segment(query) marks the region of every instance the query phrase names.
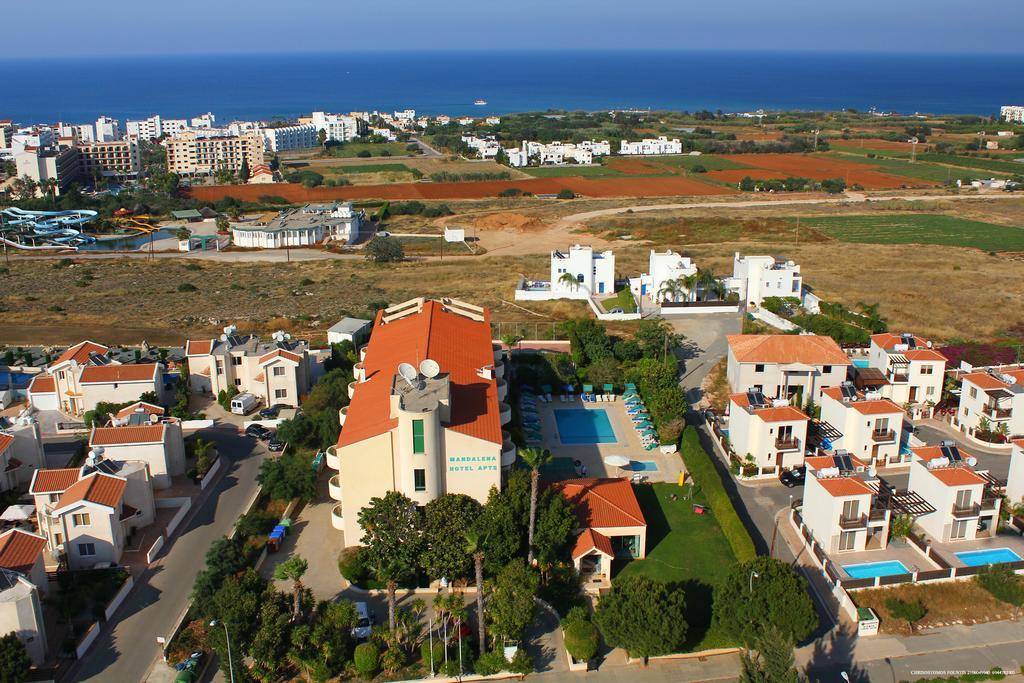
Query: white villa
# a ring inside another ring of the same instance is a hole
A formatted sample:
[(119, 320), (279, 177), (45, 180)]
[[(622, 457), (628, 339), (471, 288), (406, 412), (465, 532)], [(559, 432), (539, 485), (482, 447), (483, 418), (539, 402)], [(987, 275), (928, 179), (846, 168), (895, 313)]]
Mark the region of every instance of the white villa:
[(622, 140), (620, 146), (619, 154), (626, 155), (651, 155), (682, 154), (683, 151), (682, 144), (679, 139), (668, 140), (665, 136), (660, 136), (655, 139), (650, 139), (646, 138), (636, 142), (631, 142), (626, 140)]
[(973, 371), (963, 376), (959, 404), (953, 424), (971, 436), (987, 424), (989, 431), (1005, 430), (1006, 435), (1015, 436), (1024, 434), (1024, 368), (1010, 368)]
[(629, 288), (637, 297), (648, 296), (653, 300), (663, 298), (661, 293), (664, 285), (667, 281), (694, 275), (698, 272), (698, 268), (689, 257), (680, 255), (669, 249), (663, 253), (652, 250), (650, 251), (648, 272), (629, 280)]
[[(934, 349), (930, 341), (909, 333), (897, 334), (883, 333), (872, 336), (869, 353), (869, 367), (877, 370), (880, 375), (873, 373), (874, 381), (868, 380), (880, 394), (901, 406), (907, 406), (911, 417), (930, 417), (934, 406), (941, 400), (946, 366), (946, 357)], [(865, 372), (857, 374), (868, 376)]]
[(515, 293), (515, 299), (523, 300), (586, 299), (595, 294), (612, 294), (615, 290), (615, 256), (611, 250), (595, 253), (591, 246), (573, 245), (565, 252), (555, 250), (550, 253), (550, 280), (546, 282), (534, 281), (523, 281)]
[(918, 517), (917, 524), (937, 542), (968, 540), (995, 536), (998, 521), (1001, 499), (986, 471), (975, 471), (976, 459), (968, 453), (961, 451), (951, 442), (944, 442), (943, 445), (914, 448), (908, 487), (928, 502), (936, 511)]
[(239, 247), (272, 249), (277, 248), (315, 246), (326, 239), (344, 244), (351, 244), (358, 241), (363, 224), (367, 220), (365, 212), (353, 210), (351, 203), (334, 202), (326, 204), (308, 204), (298, 209), (290, 209), (277, 214), (269, 213), (252, 222), (231, 224), (232, 241)]
[(839, 386), (845, 381), (847, 368), (852, 362), (832, 338), (818, 335), (728, 335), (727, 376), (733, 391), (760, 391), (770, 398), (795, 399), (802, 405), (809, 397), (820, 402), (822, 389)]
[(806, 458), (807, 473), (804, 488), (802, 517), (813, 537), (827, 553), (856, 552), (872, 549), (884, 549), (887, 545), (891, 511), (879, 501), (880, 481), (873, 476), (863, 462), (855, 457), (838, 455)]
[(776, 476), (784, 470), (803, 466), (809, 417), (784, 399), (774, 400), (768, 399), (760, 392), (733, 393), (730, 398), (729, 437), (732, 448), (742, 461), (750, 457), (759, 470), (759, 476)]
[(819, 425), (832, 450), (842, 449), (874, 466), (879, 467), (901, 463), (900, 447), (904, 412), (900, 406), (874, 392), (865, 394), (860, 392), (849, 382), (839, 386), (827, 388), (822, 391), (820, 404), (821, 412)]
[(733, 275), (727, 282), (729, 289), (738, 293), (740, 300), (759, 307), (765, 297), (792, 297), (801, 298), (802, 282), (799, 265), (791, 260), (781, 259), (770, 256), (743, 256), (737, 251), (734, 256)]

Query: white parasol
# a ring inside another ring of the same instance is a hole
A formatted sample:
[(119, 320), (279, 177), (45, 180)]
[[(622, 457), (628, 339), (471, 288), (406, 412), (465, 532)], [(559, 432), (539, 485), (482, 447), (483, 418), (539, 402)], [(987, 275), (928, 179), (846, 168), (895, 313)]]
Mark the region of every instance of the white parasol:
[(0, 515), (0, 520), (9, 521), (23, 521), (31, 519), (35, 513), (35, 507), (32, 505), (20, 505), (16, 504), (9, 507)]

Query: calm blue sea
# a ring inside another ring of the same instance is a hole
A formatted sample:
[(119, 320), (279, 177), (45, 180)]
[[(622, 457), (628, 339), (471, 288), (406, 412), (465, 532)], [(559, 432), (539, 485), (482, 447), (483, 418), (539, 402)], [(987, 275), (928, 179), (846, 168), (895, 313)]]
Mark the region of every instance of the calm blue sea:
[[(127, 119), (155, 114), (178, 118), (212, 110), (220, 119), (290, 117), (317, 109), (336, 111), (413, 108), (424, 113), (499, 113), (551, 109), (659, 108), (685, 110), (817, 109), (876, 108), (883, 111), (991, 114), (1002, 104), (1024, 103), (1024, 73), (1018, 61), (998, 55), (761, 53), (725, 51), (445, 51), (437, 52), (370, 52), (276, 55), (228, 55), (1, 61), (0, 117), (22, 122), (49, 121), (87, 122), (103, 114)], [(472, 105), (478, 97), (489, 101), (486, 107)]]

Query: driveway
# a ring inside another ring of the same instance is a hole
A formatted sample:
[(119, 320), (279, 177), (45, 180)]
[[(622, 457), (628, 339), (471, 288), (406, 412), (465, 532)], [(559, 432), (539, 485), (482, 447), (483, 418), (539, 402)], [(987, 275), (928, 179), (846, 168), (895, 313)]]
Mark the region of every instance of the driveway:
[(687, 392), (687, 397), (691, 405), (696, 403), (701, 397), (700, 387), (703, 380), (710, 371), (727, 353), (726, 335), (739, 334), (742, 329), (742, 313), (727, 313), (725, 314), (700, 314), (682, 317), (664, 318), (676, 334), (682, 335), (686, 338), (683, 343), (675, 352), (680, 361), (681, 375), (681, 385)]

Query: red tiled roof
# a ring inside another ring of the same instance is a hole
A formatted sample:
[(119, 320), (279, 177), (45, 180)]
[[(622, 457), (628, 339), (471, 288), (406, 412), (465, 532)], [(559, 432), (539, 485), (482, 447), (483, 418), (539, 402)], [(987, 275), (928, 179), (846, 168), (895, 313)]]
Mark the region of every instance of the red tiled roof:
[(573, 505), (581, 528), (599, 528), (630, 526), (646, 526), (646, 522), (629, 480), (624, 478), (589, 478), (567, 480), (553, 483), (551, 487), (553, 491), (560, 493)]
[(254, 381), (257, 382), (261, 382), (265, 381), (265, 373), (261, 372), (254, 377)]
[(156, 405), (141, 401), (139, 401), (120, 410), (115, 416), (119, 418), (129, 417), (137, 412), (140, 412), (149, 415), (159, 415), (161, 416), (165, 414), (165, 409), (161, 406)]
[(61, 496), (56, 505), (55, 510), (82, 501), (86, 501), (113, 508), (121, 502), (127, 483), (125, 479), (101, 473), (95, 472), (80, 480), (68, 488)]
[(574, 560), (586, 555), (593, 550), (597, 550), (609, 557), (614, 557), (614, 553), (609, 538), (590, 528), (586, 528), (577, 538), (571, 555)]
[(727, 341), (737, 361), (747, 363), (802, 363), (810, 365), (850, 365), (851, 361), (834, 340), (830, 337), (815, 335), (727, 335)]
[[(986, 372), (980, 371), (966, 374), (962, 378), (964, 382), (969, 382), (984, 390), (1006, 388), (1011, 385)], [(997, 369), (997, 371), (1015, 378), (1017, 384), (1024, 384), (1024, 369)]]
[[(925, 467), (926, 470), (944, 484), (948, 486), (961, 486), (982, 484), (986, 483), (986, 479), (977, 474), (970, 466), (963, 464), (955, 467), (941, 467), (932, 469)], [(920, 458), (926, 464), (930, 461), (944, 456), (939, 446), (925, 446), (911, 449), (912, 453)], [(965, 459), (974, 456), (960, 448), (960, 455)]]
[(37, 470), (34, 474), (29, 490), (31, 494), (53, 493), (62, 492), (78, 481), (81, 470), (77, 468), (63, 468), (61, 469), (49, 469)]
[[(901, 335), (892, 333), (880, 333), (870, 336), (871, 341), (881, 348), (887, 350), (891, 350), (897, 345), (904, 343)], [(912, 335), (917, 347), (926, 349), (928, 341), (925, 339), (916, 335)], [(900, 353), (905, 355), (905, 351)]]
[(148, 425), (127, 426), (115, 427), (98, 427), (94, 429), (90, 439), (90, 446), (98, 445), (102, 446), (113, 445), (152, 443), (162, 442), (164, 438), (165, 424), (160, 424)]
[(211, 352), (215, 340), (211, 339), (204, 340), (187, 340), (185, 348), (186, 356), (207, 355)]
[(3, 453), (14, 441), (14, 437), (8, 434), (0, 433), (0, 453)]
[(46, 544), (46, 538), (17, 529), (13, 529), (0, 535), (0, 567), (27, 574), (32, 570)]
[(934, 349), (923, 348), (919, 349), (912, 349), (902, 353), (903, 356), (912, 361), (941, 361), (945, 363), (948, 359), (943, 355)]
[[(765, 422), (806, 421), (810, 418), (799, 409), (793, 406), (788, 406), (757, 408), (754, 411), (754, 415)], [(730, 400), (744, 410), (749, 406), (749, 401), (745, 393), (730, 394)]]
[(481, 322), (446, 309), (440, 301), (426, 301), (419, 312), (382, 324), (383, 311), (379, 311), (364, 362), (366, 381), (359, 383), (348, 410), (346, 422), (339, 436), (338, 446), (343, 447), (389, 431), (397, 426), (397, 420), (390, 419), (390, 400), (392, 381), (401, 362), (415, 363), (428, 358), (435, 360), (450, 379), (451, 413), (447, 428), (466, 435), (499, 444), (502, 440), (496, 381), (481, 378), (476, 370), (494, 363), (489, 313), (485, 310)]
[(101, 366), (88, 366), (83, 369), (79, 379), (80, 384), (149, 381), (156, 377), (159, 365), (154, 363), (151, 364), (113, 365)]
[(842, 497), (869, 494), (873, 494), (875, 492), (869, 487), (857, 476), (847, 476), (843, 477), (839, 477), (820, 479), (817, 480), (824, 490), (834, 497)]
[(301, 356), (289, 351), (281, 349), (275, 349), (275, 350), (263, 356), (259, 359), (259, 364), (262, 365), (271, 361), (279, 357), (284, 358), (293, 362), (297, 363), (301, 362)]
[[(834, 460), (832, 456), (813, 456), (805, 458), (804, 463), (810, 470), (818, 470), (834, 467)], [(866, 463), (858, 458), (851, 456), (851, 462), (856, 467), (867, 467)]]
[(89, 355), (93, 353), (105, 354), (109, 351), (108, 347), (89, 341), (84, 341), (67, 349), (52, 363), (50, 367), (71, 360), (73, 360), (80, 364), (86, 363), (89, 359)]
[[(857, 394), (860, 396), (859, 400), (851, 401), (848, 405), (862, 414), (869, 415), (899, 413), (903, 413), (902, 408), (889, 399), (882, 398), (878, 399), (864, 400), (862, 394)], [(822, 393), (841, 403), (843, 402), (842, 390), (838, 387), (831, 387), (823, 390)]]
[(30, 384), (28, 391), (34, 394), (51, 393), (55, 393), (55, 384), (53, 376), (40, 374), (35, 376)]

